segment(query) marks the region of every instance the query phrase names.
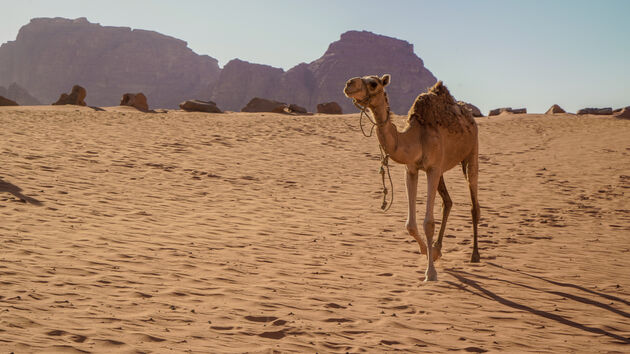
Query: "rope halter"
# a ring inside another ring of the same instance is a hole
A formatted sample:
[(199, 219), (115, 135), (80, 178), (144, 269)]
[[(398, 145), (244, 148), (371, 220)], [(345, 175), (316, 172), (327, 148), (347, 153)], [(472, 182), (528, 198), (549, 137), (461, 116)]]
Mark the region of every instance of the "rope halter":
[[(361, 131), (365, 137), (371, 137), (375, 126), (382, 127), (390, 121), (390, 113), (388, 109), (386, 120), (384, 122), (380, 123), (373, 118), (368, 114), (367, 109), (373, 97), (385, 90), (382, 88), (370, 94), (369, 90), (364, 80), (361, 79), (363, 85), (368, 95), (362, 100), (353, 99), (353, 104), (361, 111), (360, 120), (360, 125)], [(383, 190), (383, 199), (381, 207), (382, 211), (388, 211), (391, 207), (394, 201), (393, 184), (391, 177), (389, 166), (389, 155), (385, 153), (385, 151), (380, 143), (379, 144), (380, 159), (381, 165), (379, 172), (381, 176)], [(369, 134), (365, 132), (363, 125), (363, 116), (365, 115), (372, 125), (370, 129)], [(388, 189), (385, 180), (385, 174), (387, 174), (391, 190), (390, 199), (389, 204), (387, 201)]]

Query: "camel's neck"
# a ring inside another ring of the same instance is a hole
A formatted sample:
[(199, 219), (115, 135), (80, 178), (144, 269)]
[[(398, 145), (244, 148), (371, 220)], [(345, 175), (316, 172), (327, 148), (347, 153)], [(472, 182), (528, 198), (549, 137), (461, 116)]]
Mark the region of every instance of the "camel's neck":
[(401, 134), (391, 120), (389, 103), (386, 93), (384, 95), (370, 104), (369, 107), (377, 124), (376, 130), (378, 139), (380, 144), (386, 153), (395, 161), (399, 163), (408, 163), (401, 148)]

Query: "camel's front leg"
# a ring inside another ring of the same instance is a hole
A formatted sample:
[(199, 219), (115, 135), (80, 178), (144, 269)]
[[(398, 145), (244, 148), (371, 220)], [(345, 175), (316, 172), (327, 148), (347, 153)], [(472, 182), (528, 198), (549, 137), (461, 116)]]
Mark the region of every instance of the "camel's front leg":
[(435, 199), (441, 174), (442, 173), (430, 170), (427, 173), (427, 201), (425, 218), (423, 224), (428, 247), (428, 252), (427, 256), (428, 260), (428, 266), (425, 275), (425, 281), (437, 281), (437, 273), (434, 266), (434, 260), (432, 256), (433, 248), (433, 238), (435, 226), (433, 211)]
[(422, 254), (427, 254), (427, 247), (419, 234), (416, 219), (416, 198), (417, 194), (418, 172), (418, 168), (407, 166), (406, 179), (406, 183), (408, 202), (408, 216), (406, 224), (406, 228), (408, 232), (418, 243)]

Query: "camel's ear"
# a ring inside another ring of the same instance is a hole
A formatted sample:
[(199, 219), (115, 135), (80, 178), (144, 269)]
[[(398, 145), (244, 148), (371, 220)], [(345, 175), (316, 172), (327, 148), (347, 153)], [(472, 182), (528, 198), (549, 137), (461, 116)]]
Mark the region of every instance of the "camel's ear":
[(388, 74), (384, 74), (380, 79), (383, 86), (383, 87), (387, 86), (390, 82), (391, 80), (391, 76)]

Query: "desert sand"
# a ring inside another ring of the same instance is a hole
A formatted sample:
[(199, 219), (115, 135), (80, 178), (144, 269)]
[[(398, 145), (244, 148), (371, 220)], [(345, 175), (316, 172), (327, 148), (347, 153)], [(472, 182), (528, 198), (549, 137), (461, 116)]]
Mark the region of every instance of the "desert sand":
[[(472, 237), (469, 194), (459, 167), (444, 175), (453, 203), (441, 259), (436, 263), (440, 281), (423, 283), (426, 260), (404, 228), (406, 209), (403, 166), (392, 165), (396, 201), (389, 212), (382, 213), (377, 140), (364, 138), (358, 129), (358, 114), (301, 116), (252, 113), (205, 114), (177, 112), (150, 114), (115, 108), (97, 111), (87, 107), (0, 107), (0, 352), (192, 352), (199, 353), (338, 352), (608, 352), (629, 352), (630, 348), (630, 121), (608, 117), (567, 115), (512, 115), (478, 119), (480, 139), (481, 264), (469, 264)], [(419, 189), (419, 222), (424, 208), (425, 182), (422, 174)], [(435, 220), (441, 216), (439, 198)], [(400, 127), (405, 117), (394, 118)]]

